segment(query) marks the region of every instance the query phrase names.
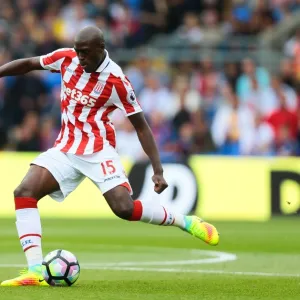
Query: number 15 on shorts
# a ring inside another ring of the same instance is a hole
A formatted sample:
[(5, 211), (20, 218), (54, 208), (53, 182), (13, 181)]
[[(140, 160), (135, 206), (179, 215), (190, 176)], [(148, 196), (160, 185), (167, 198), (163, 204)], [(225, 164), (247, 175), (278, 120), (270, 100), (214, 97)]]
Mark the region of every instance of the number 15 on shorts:
[(101, 163), (101, 166), (104, 177), (105, 176), (109, 174), (111, 175), (115, 173), (116, 171), (116, 169), (114, 165), (112, 160), (108, 160), (106, 161)]

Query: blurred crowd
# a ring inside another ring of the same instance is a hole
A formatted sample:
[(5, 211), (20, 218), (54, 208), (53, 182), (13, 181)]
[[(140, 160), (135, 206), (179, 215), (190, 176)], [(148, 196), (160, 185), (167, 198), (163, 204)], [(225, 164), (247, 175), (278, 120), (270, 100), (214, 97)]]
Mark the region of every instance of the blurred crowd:
[(221, 21), (223, 17), (223, 1), (215, 0), (205, 0), (201, 1), (189, 0), (55, 0), (5, 0), (0, 2), (0, 40), (3, 47), (13, 58), (35, 55), (51, 51), (62, 45), (72, 45), (74, 35), (83, 27), (89, 25), (96, 25), (104, 31), (108, 50), (117, 47), (126, 47), (130, 48), (144, 44), (154, 35), (158, 33), (171, 33), (181, 26), (184, 33), (193, 34), (200, 30), (201, 23), (210, 24)]
[[(213, 61), (209, 57), (197, 64), (188, 62), (181, 63), (170, 67), (163, 67), (162, 61), (151, 61), (140, 56), (135, 65), (127, 67), (126, 72), (137, 90), (139, 99), (153, 131), (162, 156), (166, 160), (180, 159), (191, 154), (208, 154), (270, 156), (278, 155), (285, 156), (300, 155), (300, 132), (299, 83), (295, 75), (297, 70), (293, 57), (284, 58), (280, 63), (280, 72), (272, 75), (265, 69), (259, 66), (251, 58), (246, 58), (240, 63), (227, 63), (219, 70), (214, 66)], [(133, 131), (124, 118), (123, 122), (117, 122), (121, 138), (120, 151), (130, 153), (133, 142), (126, 147), (126, 141), (135, 139), (135, 144), (139, 144)], [(142, 152), (137, 148), (135, 157), (142, 156)], [(117, 120), (122, 120), (119, 115)]]
[(254, 35), (284, 20), (300, 8), (300, 0), (230, 0), (226, 1), (220, 0), (55, 0), (2, 0), (0, 4), (0, 43), (3, 57), (15, 59), (19, 57), (37, 55), (49, 52), (61, 46), (71, 46), (75, 34), (83, 27), (89, 25), (96, 25), (104, 31), (108, 49), (123, 47), (131, 48), (142, 45), (157, 34), (173, 34), (184, 39), (192, 44), (201, 44), (203, 37), (208, 34), (218, 33), (223, 37), (237, 34), (248, 35)]
[[(169, 64), (163, 57), (150, 58), (141, 53), (135, 60), (122, 64), (124, 71), (132, 83), (154, 135), (164, 162), (181, 160), (192, 154), (205, 154), (275, 156), (300, 155), (300, 111), (299, 107), (300, 85), (300, 29), (283, 46), (284, 59), (276, 62), (280, 71), (273, 75), (249, 57), (238, 63), (229, 62), (216, 66), (213, 57), (207, 57), (197, 62), (187, 61)], [(247, 35), (256, 34), (281, 21), (300, 8), (300, 0), (235, 0), (229, 1), (207, 0), (56, 0), (12, 0), (0, 2), (0, 65), (14, 59), (44, 54), (61, 47), (72, 46), (72, 40), (77, 31), (87, 25), (95, 25), (104, 30), (108, 50), (123, 47), (136, 47), (146, 44), (157, 33), (178, 35), (193, 44), (201, 43), (205, 29), (216, 29), (225, 36), (240, 34)], [(36, 71), (25, 76), (0, 78), (0, 148), (21, 151), (43, 151), (52, 147), (60, 129), (60, 75), (44, 71)], [(136, 135), (130, 123), (119, 111), (113, 117), (117, 132), (119, 151), (122, 155), (141, 160), (145, 158)]]

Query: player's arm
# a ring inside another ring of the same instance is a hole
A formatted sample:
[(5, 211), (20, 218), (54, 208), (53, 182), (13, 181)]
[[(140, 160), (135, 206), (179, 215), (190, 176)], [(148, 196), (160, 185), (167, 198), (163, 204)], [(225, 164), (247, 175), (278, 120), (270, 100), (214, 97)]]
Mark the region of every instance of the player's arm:
[(20, 59), (9, 62), (0, 67), (0, 77), (9, 76), (21, 75), (29, 72), (35, 70), (41, 70), (45, 69), (41, 66), (39, 57), (32, 57), (30, 58)]
[(140, 142), (146, 154), (147, 154), (151, 161), (154, 173), (152, 179), (155, 184), (155, 188), (154, 188), (157, 193), (160, 193), (165, 190), (168, 186), (163, 176), (163, 170), (160, 159), (157, 147), (151, 130), (144, 116), (143, 112), (139, 112), (128, 117), (130, 121), (134, 127), (137, 133)]

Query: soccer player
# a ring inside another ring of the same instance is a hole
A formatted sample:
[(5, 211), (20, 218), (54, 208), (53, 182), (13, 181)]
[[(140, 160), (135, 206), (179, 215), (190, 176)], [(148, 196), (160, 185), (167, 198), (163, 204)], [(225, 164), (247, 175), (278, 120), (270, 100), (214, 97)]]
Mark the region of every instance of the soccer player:
[(16, 60), (6, 64), (0, 67), (0, 77), (19, 75), (35, 70), (42, 70), (46, 69), (61, 74), (61, 109), (62, 125), (60, 133), (53, 147), (40, 155), (32, 162), (28, 172), (23, 180), (14, 192), (14, 197), (16, 213), (16, 225), (20, 241), (28, 263), (28, 271), (21, 273), (19, 277), (2, 282), (1, 286), (47, 285), (41, 274), (42, 253), (41, 242), (42, 230), (37, 204), (40, 199), (47, 195), (58, 201), (63, 201), (87, 176), (99, 188), (115, 215), (129, 221), (140, 221), (152, 224), (166, 226), (171, 225), (176, 226), (211, 245), (217, 245), (219, 241), (219, 236), (215, 227), (194, 216), (185, 216), (171, 211), (157, 203), (143, 203), (138, 200), (133, 201), (131, 197), (131, 187), (125, 174), (118, 154), (115, 149), (116, 143), (116, 137), (114, 127), (110, 119), (111, 113), (116, 109), (121, 109), (133, 125), (136, 131), (141, 144), (152, 164), (154, 174), (152, 178), (155, 192), (162, 193), (168, 186), (163, 176), (163, 170), (156, 145), (151, 131), (146, 121), (131, 84), (117, 64), (111, 60), (106, 50), (102, 31), (96, 27), (89, 26), (80, 31), (75, 38), (74, 48), (63, 48), (43, 56)]

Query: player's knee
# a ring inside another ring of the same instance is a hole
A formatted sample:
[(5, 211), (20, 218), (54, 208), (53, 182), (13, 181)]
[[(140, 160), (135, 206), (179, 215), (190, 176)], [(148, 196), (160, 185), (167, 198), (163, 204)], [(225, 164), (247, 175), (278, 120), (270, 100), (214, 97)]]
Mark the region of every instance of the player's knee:
[(19, 185), (14, 191), (14, 196), (15, 198), (20, 197), (27, 197), (36, 198), (34, 194), (32, 189), (30, 187), (23, 185)]
[(133, 211), (133, 204), (130, 202), (126, 203), (120, 203), (117, 205), (113, 207), (112, 206), (112, 211), (113, 211), (115, 215), (122, 219), (127, 220), (129, 220), (131, 218)]

